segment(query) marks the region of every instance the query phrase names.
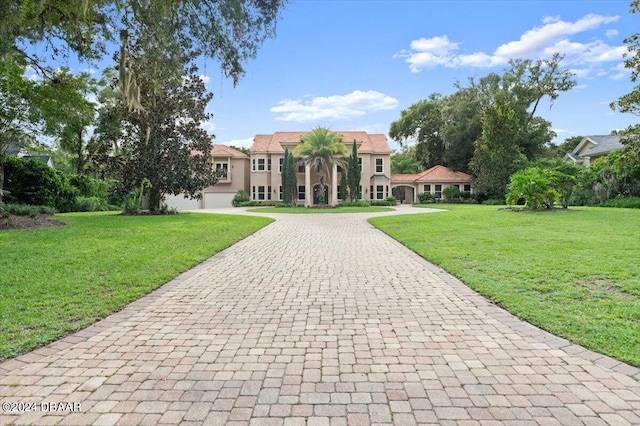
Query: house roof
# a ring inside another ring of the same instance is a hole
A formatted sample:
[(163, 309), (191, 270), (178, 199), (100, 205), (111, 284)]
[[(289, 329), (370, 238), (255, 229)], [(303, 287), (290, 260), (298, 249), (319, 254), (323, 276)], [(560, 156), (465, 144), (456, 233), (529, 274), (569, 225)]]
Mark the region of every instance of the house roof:
[(51, 156), (43, 155), (25, 155), (21, 158), (28, 159), (33, 159), (38, 160), (45, 164), (49, 165), (53, 168), (53, 161)]
[(219, 156), (239, 158), (248, 158), (247, 155), (240, 151), (225, 145), (217, 144), (213, 144), (211, 150), (211, 156)]
[[(363, 131), (334, 131), (343, 137), (343, 142), (350, 147), (354, 140), (359, 144), (358, 152), (362, 153), (381, 154), (390, 154), (391, 151), (388, 144), (385, 134), (369, 134)], [(299, 142), (302, 136), (310, 131), (293, 131), (291, 132), (276, 132), (273, 134), (259, 134), (254, 137), (254, 143), (251, 149), (251, 153), (281, 153), (285, 151), (280, 143), (295, 143)]]
[(418, 174), (395, 174), (391, 175), (391, 181), (394, 182), (451, 182), (460, 182), (469, 183), (473, 180), (472, 176), (466, 173), (458, 171), (454, 171), (442, 165), (437, 165)]
[(6, 151), (7, 155), (18, 155), (22, 150), (21, 146), (18, 145), (13, 143), (9, 143)]
[[(583, 138), (583, 139), (572, 152), (576, 157), (592, 157), (606, 154), (613, 150), (620, 149), (624, 147), (621, 142), (622, 135), (591, 135)], [(591, 146), (585, 149), (589, 144)]]

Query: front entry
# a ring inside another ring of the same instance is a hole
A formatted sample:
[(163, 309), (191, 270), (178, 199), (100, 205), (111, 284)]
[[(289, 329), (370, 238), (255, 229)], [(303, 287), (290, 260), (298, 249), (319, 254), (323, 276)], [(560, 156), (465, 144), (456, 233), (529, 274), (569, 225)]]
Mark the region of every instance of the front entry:
[(329, 187), (326, 185), (324, 185), (324, 196), (321, 200), (320, 191), (321, 186), (322, 185), (318, 184), (314, 186), (313, 191), (313, 204), (315, 205), (324, 204), (328, 204), (329, 196)]

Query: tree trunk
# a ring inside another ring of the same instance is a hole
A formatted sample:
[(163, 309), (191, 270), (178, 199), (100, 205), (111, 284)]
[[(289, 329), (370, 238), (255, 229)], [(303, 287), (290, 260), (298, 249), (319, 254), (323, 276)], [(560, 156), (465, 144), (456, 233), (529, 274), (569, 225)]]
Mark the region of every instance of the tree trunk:
[(4, 180), (4, 169), (5, 159), (4, 157), (0, 157), (0, 204), (3, 200)]
[(161, 196), (160, 192), (156, 189), (154, 188), (150, 188), (148, 195), (149, 209), (152, 213), (153, 212), (159, 211), (160, 207)]

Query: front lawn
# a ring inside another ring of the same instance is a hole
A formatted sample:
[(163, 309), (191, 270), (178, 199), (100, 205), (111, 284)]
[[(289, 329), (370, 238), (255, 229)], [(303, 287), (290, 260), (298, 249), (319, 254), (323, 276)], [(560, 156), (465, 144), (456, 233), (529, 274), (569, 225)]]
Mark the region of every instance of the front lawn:
[(451, 211), (434, 214), (381, 217), (370, 219), (371, 223), (419, 254), (458, 277), (471, 287), (516, 315), (554, 334), (636, 366), (640, 366), (640, 210), (603, 208), (574, 208), (549, 212), (513, 212), (502, 210), (495, 206), (463, 205), (437, 205)]
[(249, 209), (246, 211), (261, 213), (280, 213), (303, 214), (328, 213), (368, 213), (394, 211), (392, 207), (371, 206), (369, 207), (346, 207), (324, 208), (289, 207), (261, 207)]
[(190, 213), (165, 216), (123, 216), (111, 213), (76, 213), (55, 216), (68, 225), (32, 230), (0, 231), (0, 360), (15, 356), (56, 340), (63, 336), (93, 323), (157, 288), (179, 274), (270, 223), (272, 219), (257, 217)]

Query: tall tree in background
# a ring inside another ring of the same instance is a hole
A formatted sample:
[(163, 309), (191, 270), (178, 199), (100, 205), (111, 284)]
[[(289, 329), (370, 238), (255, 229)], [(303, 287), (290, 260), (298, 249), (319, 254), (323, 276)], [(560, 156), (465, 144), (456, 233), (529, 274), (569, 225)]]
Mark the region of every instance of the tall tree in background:
[(73, 155), (76, 174), (80, 176), (84, 174), (87, 161), (89, 140), (87, 134), (89, 127), (95, 124), (97, 113), (97, 104), (94, 100), (99, 91), (98, 82), (87, 73), (83, 73), (76, 75), (71, 74), (68, 69), (63, 68), (53, 72), (51, 79), (43, 81), (34, 97), (38, 117), (44, 124), (43, 134), (56, 138), (56, 142), (61, 149)]
[(414, 104), (407, 109), (402, 111), (400, 119), (391, 123), (389, 134), (391, 138), (402, 145), (408, 139), (416, 139), (416, 158), (421, 164), (423, 168), (428, 168), (438, 165), (446, 165), (444, 159), (444, 141), (441, 135), (441, 130), (443, 125), (441, 107), (442, 109), (442, 97), (438, 94), (431, 94), (428, 99)]
[[(624, 64), (627, 69), (631, 70), (631, 82), (637, 83), (640, 76), (640, 32), (631, 35), (623, 40), (628, 50), (624, 55), (625, 59)], [(629, 113), (640, 116), (640, 84), (636, 84), (631, 92), (622, 96), (615, 102), (610, 105), (612, 109), (625, 113)], [(624, 133), (628, 136), (621, 140), (627, 151), (631, 151), (640, 156), (640, 124), (636, 124), (628, 127)], [(633, 0), (630, 5), (630, 12), (640, 14), (640, 0)]]
[(120, 119), (120, 126), (107, 126), (102, 129), (108, 133), (101, 135), (103, 160), (109, 164), (109, 170), (120, 179), (123, 192), (146, 187), (150, 210), (157, 210), (164, 195), (185, 193), (197, 198), (201, 189), (216, 182), (216, 173), (213, 169), (210, 156), (212, 138), (200, 127), (212, 117), (204, 110), (213, 95), (207, 92), (195, 66), (190, 64), (193, 58), (189, 46), (160, 44), (154, 25), (136, 32), (131, 51), (135, 61), (129, 61), (127, 65), (137, 78), (140, 95), (140, 108), (132, 108), (126, 99), (120, 98), (105, 115)]
[(24, 79), (25, 63), (18, 58), (13, 57), (0, 61), (0, 201), (2, 203), (4, 187), (4, 167), (10, 146), (15, 145), (19, 147), (29, 136), (30, 119), (29, 115), (30, 107), (29, 95), (34, 85), (34, 82)]
[(360, 188), (361, 172), (359, 163), (358, 159), (357, 144), (354, 139), (352, 147), (352, 151), (349, 157), (347, 165), (347, 176), (348, 196), (351, 201), (355, 201), (359, 199), (360, 195)]
[(503, 199), (505, 196), (511, 175), (525, 166), (526, 160), (521, 147), (516, 144), (516, 135), (520, 130), (520, 123), (516, 112), (508, 101), (499, 100), (483, 108), (482, 121), (483, 126), (482, 135), (474, 144), (474, 156), (471, 161), (470, 166), (475, 176), (474, 183), (478, 192), (483, 193), (492, 198)]

